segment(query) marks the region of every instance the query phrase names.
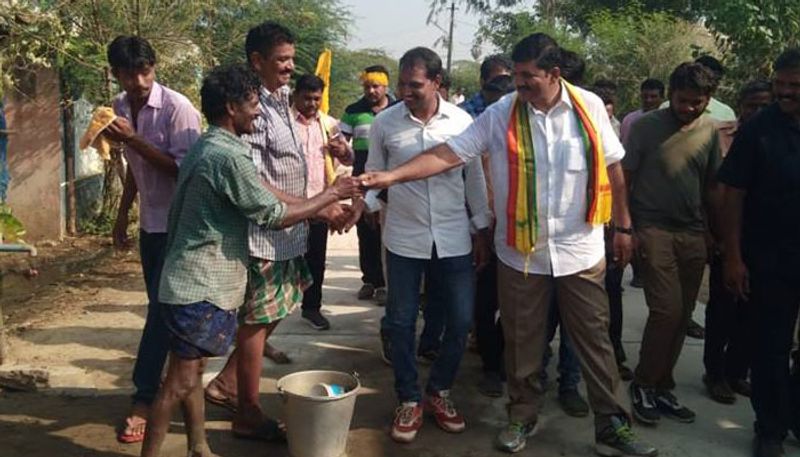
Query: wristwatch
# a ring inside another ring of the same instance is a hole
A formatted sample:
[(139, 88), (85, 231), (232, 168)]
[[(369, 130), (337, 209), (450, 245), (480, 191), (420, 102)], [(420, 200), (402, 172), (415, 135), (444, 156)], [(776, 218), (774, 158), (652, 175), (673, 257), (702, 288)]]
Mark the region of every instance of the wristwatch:
[(628, 235), (633, 235), (634, 231), (632, 227), (623, 227), (615, 226), (614, 228), (615, 232), (616, 232)]

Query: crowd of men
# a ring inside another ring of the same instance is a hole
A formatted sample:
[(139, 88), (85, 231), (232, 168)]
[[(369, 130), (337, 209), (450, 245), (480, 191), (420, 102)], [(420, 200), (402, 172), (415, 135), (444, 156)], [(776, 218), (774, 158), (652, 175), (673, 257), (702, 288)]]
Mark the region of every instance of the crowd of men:
[[(508, 421), (495, 438), (496, 447), (512, 453), (522, 450), (535, 429), (546, 387), (551, 340), (560, 328), (558, 398), (563, 410), (574, 417), (594, 413), (596, 452), (603, 456), (655, 456), (658, 450), (633, 434), (632, 421), (655, 426), (662, 417), (692, 423), (696, 414), (676, 398), (674, 372), (686, 335), (703, 337), (703, 329), (691, 319), (707, 262), (711, 267), (703, 378), (713, 401), (733, 403), (737, 394), (750, 397), (756, 417), (754, 456), (780, 457), (788, 430), (800, 435), (800, 368), (789, 364), (800, 301), (799, 270), (791, 263), (800, 256), (800, 50), (787, 50), (775, 61), (773, 81), (753, 81), (741, 89), (736, 111), (714, 98), (724, 68), (710, 55), (677, 66), (666, 85), (652, 78), (641, 83), (641, 108), (617, 121), (615, 83), (602, 79), (586, 87), (582, 59), (543, 33), (532, 34), (516, 44), (510, 56), (490, 56), (480, 68), (480, 92), (465, 100), (460, 90), (449, 103), (441, 58), (429, 48), (415, 47), (401, 57), (393, 98), (387, 69), (377, 64), (360, 72), (364, 96), (347, 108), (339, 121), (319, 111), (325, 83), (315, 75), (298, 76), (291, 91), (296, 39), (282, 24), (267, 22), (251, 28), (244, 43), (246, 64), (216, 67), (202, 80), (201, 111), (210, 127), (202, 133), (200, 114), (186, 97), (155, 82), (156, 54), (145, 39), (121, 35), (108, 46), (108, 62), (123, 92), (113, 101), (117, 118), (104, 133), (122, 146), (129, 167), (113, 239), (120, 248), (127, 245), (128, 214), (137, 192), (140, 200), (140, 254), (149, 303), (133, 376), (135, 388), (132, 407), (117, 436), (124, 443), (144, 442), (141, 456), (157, 456), (176, 406), (183, 408), (190, 457), (212, 457), (204, 432), (205, 401), (233, 410), (231, 431), (237, 437), (271, 441), (285, 439), (284, 426), (261, 409), (258, 387), (264, 356), (283, 364), (291, 360), (267, 341), (280, 321), (300, 305), (303, 319), (319, 331), (332, 326), (321, 310), (328, 233), (357, 227), (362, 285), (356, 297), (386, 305), (380, 328), (381, 356), (393, 369), (398, 405), (389, 435), (403, 444), (415, 439), (426, 411), (445, 432), (461, 433), (467, 426), (451, 395), (471, 332), (484, 367), (477, 389), (489, 397), (508, 396)], [(636, 368), (628, 369), (622, 342), (622, 272), (632, 259), (649, 311)], [(229, 354), (224, 370), (205, 387), (200, 382), (207, 358)], [(421, 389), (416, 361), (431, 363), (430, 375)], [(352, 165), (352, 177), (337, 176), (336, 165)], [(417, 344), (416, 323), (422, 307), (425, 326)], [(587, 387), (588, 403), (577, 390), (582, 376)], [(629, 381), (630, 401), (624, 394), (622, 381)]]

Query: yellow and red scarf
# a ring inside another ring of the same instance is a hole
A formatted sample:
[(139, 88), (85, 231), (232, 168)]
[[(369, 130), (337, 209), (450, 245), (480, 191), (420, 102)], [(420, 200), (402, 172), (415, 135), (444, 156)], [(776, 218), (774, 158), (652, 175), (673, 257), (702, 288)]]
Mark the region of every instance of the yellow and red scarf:
[[(516, 96), (511, 113), (507, 134), (509, 187), (507, 205), (507, 243), (523, 254), (529, 255), (533, 252), (536, 242), (538, 227), (535, 154), (533, 144), (533, 134), (530, 123), (527, 103)], [(587, 204), (586, 223), (594, 225), (603, 225), (611, 219), (612, 196), (599, 129), (589, 113), (584, 98), (574, 86), (562, 80), (571, 101), (585, 149), (585, 154), (589, 172), (586, 197)]]

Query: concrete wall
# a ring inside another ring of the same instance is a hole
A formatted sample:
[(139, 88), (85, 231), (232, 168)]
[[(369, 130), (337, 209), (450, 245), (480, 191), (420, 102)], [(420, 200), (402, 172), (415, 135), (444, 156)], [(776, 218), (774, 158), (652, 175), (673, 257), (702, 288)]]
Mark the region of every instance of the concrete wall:
[(30, 243), (44, 239), (60, 239), (65, 235), (63, 193), (60, 183), (64, 182), (61, 114), (59, 106), (59, 85), (56, 73), (49, 69), (41, 69), (28, 81), (27, 90), (32, 90), (33, 97), (18, 94), (12, 91), (6, 94), (5, 107), (8, 128), (10, 132), (8, 147), (8, 165), (11, 178), (7, 201), (15, 216), (21, 220), (27, 231), (24, 239)]

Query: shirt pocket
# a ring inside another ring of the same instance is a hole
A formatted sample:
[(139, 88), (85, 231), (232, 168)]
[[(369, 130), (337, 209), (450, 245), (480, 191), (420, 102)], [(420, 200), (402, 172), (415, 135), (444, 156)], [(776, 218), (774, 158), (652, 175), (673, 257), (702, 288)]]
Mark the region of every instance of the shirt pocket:
[(588, 174), (588, 166), (586, 160), (586, 155), (583, 143), (579, 138), (559, 141), (558, 150), (560, 157), (561, 170), (556, 174), (556, 189), (558, 197), (556, 199), (556, 216), (561, 217), (568, 217), (576, 214), (580, 214), (584, 211), (586, 196), (586, 186)]
[(587, 171), (586, 154), (585, 149), (581, 140), (577, 139), (560, 140), (558, 150), (563, 168), (566, 172), (579, 173)]

